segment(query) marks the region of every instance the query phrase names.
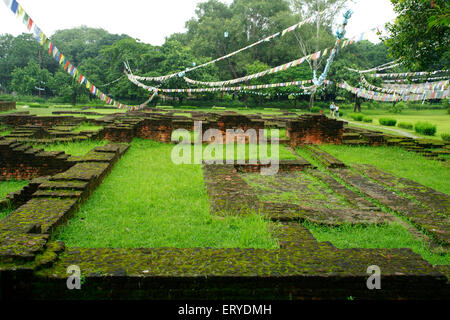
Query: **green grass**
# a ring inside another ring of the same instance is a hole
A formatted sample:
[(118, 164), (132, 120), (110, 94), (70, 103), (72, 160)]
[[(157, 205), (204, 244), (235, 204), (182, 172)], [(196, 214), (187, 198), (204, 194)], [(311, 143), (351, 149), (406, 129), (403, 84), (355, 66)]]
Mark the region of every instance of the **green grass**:
[(84, 123), (82, 124), (73, 130), (72, 131), (72, 132), (79, 133), (83, 131), (87, 131), (96, 132), (104, 128), (102, 127), (104, 126), (98, 126), (87, 123)]
[(9, 194), (17, 191), (29, 184), (29, 181), (22, 181), (10, 180), (8, 181), (0, 181), (0, 199), (4, 198)]
[(407, 229), (398, 223), (379, 225), (362, 226), (354, 225), (346, 225), (339, 227), (331, 227), (321, 226), (308, 222), (304, 222), (303, 225), (310, 230), (314, 237), (320, 242), (329, 241), (335, 246), (340, 249), (351, 248), (378, 248), (382, 249), (401, 248), (409, 248), (434, 265), (450, 265), (450, 253), (442, 254), (432, 253), (424, 243), (419, 239), (414, 238)]
[[(287, 137), (287, 129), (283, 128), (281, 129), (279, 129), (279, 139), (286, 139)], [(271, 137), (272, 130), (275, 130), (273, 129), (264, 129), (265, 137), (266, 135), (267, 139), (270, 139)]]
[[(58, 105), (51, 105), (45, 108), (36, 108), (34, 107), (30, 108), (28, 104), (17, 104), (16, 110), (12, 110), (7, 112), (2, 112), (2, 114), (12, 113), (19, 111), (29, 111), (30, 114), (40, 116), (64, 116), (64, 114), (53, 115), (53, 112), (56, 111), (62, 112), (69, 111), (75, 111), (79, 112), (88, 111), (93, 111), (91, 110), (81, 110), (82, 106)], [(105, 115), (117, 113), (125, 113), (127, 110), (119, 109), (95, 109), (94, 111)], [(100, 118), (103, 116), (85, 116), (86, 118), (90, 118), (94, 119), (96, 118)], [(71, 114), (66, 114), (66, 116), (78, 116)]]
[(278, 245), (269, 232), (269, 223), (257, 214), (244, 217), (230, 217), (220, 218), (211, 216), (201, 165), (175, 165), (171, 160), (172, 145), (163, 144), (148, 140), (135, 139), (128, 151), (116, 165), (113, 171), (69, 223), (61, 229), (56, 238), (65, 242), (67, 246), (90, 248), (104, 247), (123, 248), (156, 247), (176, 247), (180, 248), (203, 247), (226, 248), (236, 247), (276, 249)]
[(1, 220), (7, 217), (13, 210), (14, 209), (7, 208), (3, 208), (5, 209), (0, 209), (0, 220)]
[(442, 162), (427, 159), (418, 154), (407, 151), (399, 147), (381, 147), (351, 146), (326, 145), (321, 147), (322, 149), (338, 158), (345, 163), (350, 165), (355, 164), (370, 164), (375, 166), (380, 169), (393, 174), (397, 176), (407, 178), (436, 190), (450, 195), (450, 170)]
[(82, 141), (66, 143), (59, 143), (43, 145), (33, 145), (33, 147), (38, 149), (42, 148), (46, 151), (63, 151), (67, 154), (74, 156), (82, 156), (84, 155), (96, 147), (101, 146), (108, 144), (108, 141), (104, 140), (86, 140)]
[[(425, 121), (437, 126), (437, 131), (436, 136), (431, 138), (440, 139), (441, 132), (442, 133), (450, 132), (450, 115), (444, 109), (432, 110), (419, 110), (407, 109), (402, 111), (401, 113), (395, 114), (390, 113), (386, 110), (381, 110), (379, 109), (369, 110), (366, 109), (363, 111), (364, 115), (369, 116), (374, 119), (373, 125), (377, 126), (381, 128), (384, 126), (379, 125), (379, 118), (390, 117), (395, 119), (399, 122), (405, 122), (414, 124), (421, 121)], [(413, 128), (411, 129), (402, 129), (402, 130), (417, 136), (424, 137), (429, 137), (424, 135), (416, 133)], [(350, 117), (344, 116), (345, 119), (352, 120)]]
[[(296, 155), (292, 154), (287, 148), (287, 147), (283, 145), (279, 145), (279, 151), (276, 155), (272, 145), (268, 145), (267, 150), (267, 155), (265, 155), (263, 151), (263, 156), (261, 159), (260, 150), (260, 146), (256, 144), (256, 149), (254, 145), (245, 144), (245, 160), (247, 161), (250, 159), (255, 159), (259, 160), (264, 159), (275, 159), (278, 157), (279, 160), (294, 160), (298, 159)], [(239, 148), (243, 148), (243, 145), (238, 145), (234, 144), (234, 160), (242, 160), (243, 158), (238, 155)], [(226, 151), (227, 145), (223, 145), (223, 159), (228, 160)], [(210, 156), (205, 155), (204, 160), (214, 160), (214, 153)], [(204, 146), (204, 151), (206, 147), (208, 146)]]
[(0, 137), (3, 136), (9, 135), (12, 131), (9, 130), (5, 128), (0, 127)]

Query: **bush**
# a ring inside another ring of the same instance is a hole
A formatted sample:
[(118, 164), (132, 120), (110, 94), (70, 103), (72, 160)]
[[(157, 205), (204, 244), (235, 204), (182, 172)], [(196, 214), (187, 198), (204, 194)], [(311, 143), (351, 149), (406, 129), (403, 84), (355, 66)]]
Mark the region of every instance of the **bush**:
[(49, 106), (47, 105), (45, 105), (37, 103), (30, 103), (29, 106), (31, 108), (49, 108)]
[(450, 108), (448, 108), (447, 111), (448, 114), (450, 114)]
[(373, 119), (368, 117), (364, 117), (362, 120), (363, 122), (368, 123), (372, 123), (373, 121)]
[(441, 136), (442, 140), (448, 142), (450, 142), (450, 133), (442, 133)]
[(403, 122), (399, 122), (397, 126), (404, 129), (412, 130), (414, 127), (414, 125), (410, 123)]
[(311, 110), (312, 113), (320, 113), (321, 110), (323, 110), (319, 107), (312, 107)]
[(379, 121), (380, 124), (386, 126), (395, 126), (397, 122), (397, 120), (390, 118), (380, 118)]
[(351, 118), (355, 121), (362, 121), (364, 117), (364, 115), (362, 114), (361, 114), (354, 113), (349, 115), (350, 117)]
[(362, 120), (364, 117), (364, 115), (355, 113), (353, 113), (348, 116), (355, 121), (362, 121)]
[(417, 122), (415, 126), (415, 131), (420, 134), (431, 136), (433, 136), (435, 135), (437, 130), (436, 126), (430, 123), (426, 122)]

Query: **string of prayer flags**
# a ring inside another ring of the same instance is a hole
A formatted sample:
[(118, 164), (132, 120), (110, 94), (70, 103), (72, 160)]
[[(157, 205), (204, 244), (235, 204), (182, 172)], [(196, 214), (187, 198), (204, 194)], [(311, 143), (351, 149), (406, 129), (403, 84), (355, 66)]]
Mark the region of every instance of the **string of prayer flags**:
[(446, 73), (450, 71), (448, 70), (436, 70), (438, 71), (426, 72), (414, 72), (402, 73), (374, 74), (370, 74), (371, 77), (380, 78), (404, 78), (414, 76), (430, 76), (441, 73)]
[(71, 64), (68, 58), (63, 55), (42, 31), (35, 22), (16, 0), (3, 0), (6, 6), (15, 14), (17, 18), (21, 18), (23, 23), (29, 31), (33, 33), (33, 37), (45, 48), (48, 48), (48, 54), (54, 58), (64, 69), (69, 74), (75, 78), (78, 77), (78, 81), (80, 85), (86, 83), (86, 88), (92, 95), (97, 97), (106, 103), (125, 109), (134, 110), (139, 110), (145, 107), (152, 99), (147, 100), (147, 102), (138, 106), (130, 106), (122, 104), (116, 101), (97, 89), (97, 87), (78, 71), (78, 69)]
[(434, 91), (421, 94), (408, 94), (400, 95), (395, 93), (391, 94), (373, 91), (361, 88), (356, 88), (349, 85), (345, 82), (338, 84), (338, 88), (344, 89), (356, 95), (365, 99), (386, 102), (409, 101), (420, 101), (434, 99), (440, 99), (449, 98), (450, 90), (442, 91)]
[[(235, 51), (226, 55), (197, 66), (194, 66), (183, 71), (162, 76), (154, 77), (149, 77), (135, 76), (137, 80), (163, 82), (175, 77), (184, 77), (186, 73), (199, 69), (223, 60), (254, 47), (262, 43), (270, 41), (279, 36), (283, 36), (301, 27), (302, 25), (313, 22), (316, 17), (317, 16), (313, 16), (292, 26), (285, 29), (272, 35), (258, 41), (245, 47)], [(318, 13), (319, 16), (333, 11), (334, 10), (333, 6)]]

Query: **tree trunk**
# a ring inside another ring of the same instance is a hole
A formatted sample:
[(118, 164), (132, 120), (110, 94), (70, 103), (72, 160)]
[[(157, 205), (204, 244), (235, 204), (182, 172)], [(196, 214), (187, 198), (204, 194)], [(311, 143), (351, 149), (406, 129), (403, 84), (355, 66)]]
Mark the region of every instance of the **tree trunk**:
[(361, 113), (361, 105), (359, 97), (356, 94), (355, 96), (355, 103), (354, 112), (357, 112)]
[(311, 111), (314, 105), (315, 95), (315, 91), (313, 91), (310, 96), (309, 109), (309, 111)]

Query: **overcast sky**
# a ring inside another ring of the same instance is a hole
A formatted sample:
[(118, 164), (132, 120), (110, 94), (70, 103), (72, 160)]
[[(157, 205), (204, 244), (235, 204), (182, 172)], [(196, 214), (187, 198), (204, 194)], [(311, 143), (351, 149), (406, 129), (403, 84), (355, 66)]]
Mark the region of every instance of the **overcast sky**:
[[(203, 0), (127, 0), (123, 1), (111, 0), (18, 0), (26, 12), (32, 17), (48, 37), (57, 30), (70, 28), (85, 25), (89, 27), (102, 28), (114, 34), (126, 34), (147, 43), (154, 45), (162, 45), (165, 38), (173, 33), (185, 31), (185, 22), (194, 16), (196, 5)], [(355, 12), (349, 24), (347, 36), (351, 37), (376, 26), (381, 25), (395, 18), (390, 0), (356, 0), (351, 9)], [(7, 33), (17, 35), (23, 32), (27, 32), (26, 28), (19, 20), (15, 18), (11, 11), (0, 0), (0, 34)], [(231, 4), (232, 0), (222, 0), (222, 2)], [(376, 41), (377, 37), (371, 36), (370, 41)]]

